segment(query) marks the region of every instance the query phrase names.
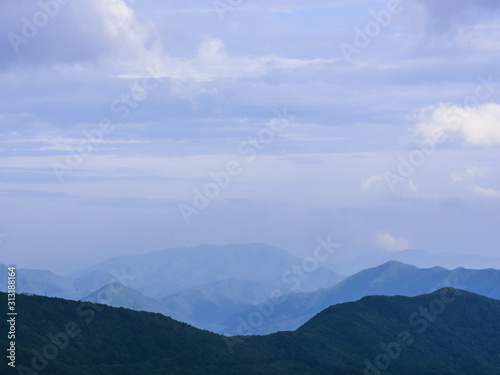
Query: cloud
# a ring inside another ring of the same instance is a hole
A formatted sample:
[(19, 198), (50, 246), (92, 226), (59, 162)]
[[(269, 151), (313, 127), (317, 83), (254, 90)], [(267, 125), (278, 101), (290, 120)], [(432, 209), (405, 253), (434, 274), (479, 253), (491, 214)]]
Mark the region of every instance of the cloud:
[(387, 250), (394, 251), (398, 251), (402, 250), (407, 249), (411, 246), (410, 245), (409, 241), (405, 239), (400, 237), (396, 238), (392, 236), (389, 234), (381, 234), (377, 236), (377, 241), (380, 246)]
[(384, 175), (372, 175), (365, 181), (361, 184), (361, 186), (362, 188), (367, 190), (379, 185), (384, 181), (385, 181), (385, 179)]
[(490, 188), (485, 188), (475, 185), (473, 186), (468, 186), (467, 190), (481, 197), (490, 198), (500, 198), (500, 191)]
[[(21, 62), (30, 66), (94, 64), (102, 65), (111, 70), (122, 71), (140, 66), (151, 65), (158, 62), (161, 56), (161, 44), (154, 27), (150, 22), (138, 22), (133, 9), (122, 0), (89, 0), (84, 2), (71, 2), (57, 6), (49, 11), (36, 2), (27, 5), (28, 2), (12, 2), (5, 8), (0, 10), (0, 33), (9, 37), (2, 38), (0, 46), (5, 51), (0, 58), (0, 67), (5, 68), (12, 64)], [(37, 23), (35, 17), (40, 14), (45, 14), (48, 22), (37, 27), (25, 25)], [(30, 34), (25, 30), (34, 30)]]
[(452, 181), (456, 182), (460, 182), (469, 179), (471, 179), (479, 177), (483, 177), (488, 173), (488, 169), (480, 166), (478, 165), (467, 165), (463, 171), (457, 172), (456, 171), (451, 173), (451, 177)]
[(485, 50), (496, 51), (500, 50), (500, 25), (497, 23), (487, 23), (485, 24), (477, 25), (467, 28), (465, 28), (456, 34), (456, 38), (457, 44), (464, 46), (469, 46), (473, 49), (478, 50)]
[(437, 33), (443, 33), (448, 31), (457, 25), (461, 25), (475, 23), (494, 14), (500, 7), (500, 3), (496, 0), (477, 0), (473, 1), (465, 0), (442, 0), (438, 1), (432, 0), (418, 0), (418, 2), (424, 6), (428, 14), (428, 28)]
[[(255, 56), (251, 57), (245, 56), (236, 56), (228, 53), (222, 40), (205, 36), (196, 56), (192, 59), (169, 58), (165, 61), (163, 70), (158, 76), (164, 78), (169, 78), (183, 83), (188, 82), (203, 83), (208, 82), (212, 82), (218, 79), (236, 79), (244, 77), (254, 78), (262, 76), (273, 71), (280, 71), (291, 72), (299, 68), (310, 69), (327, 66), (337, 61), (336, 59), (298, 59), (281, 57), (274, 55)], [(120, 75), (123, 78), (138, 78), (138, 76), (133, 74)]]
[[(337, 61), (337, 59), (301, 59), (281, 57), (274, 55), (252, 56), (239, 56), (228, 52), (222, 40), (205, 36), (196, 56), (190, 59), (171, 57), (166, 57), (161, 63), (156, 65), (158, 70), (154, 77), (171, 79), (171, 95), (189, 101), (194, 111), (200, 108), (197, 98), (203, 96), (216, 98), (218, 90), (213, 86), (221, 82), (230, 83), (242, 79), (254, 79), (275, 73), (291, 73), (300, 69), (309, 72), (328, 67)], [(120, 75), (117, 77), (128, 79), (136, 79), (146, 77), (144, 70)]]
[(423, 16), (425, 30), (422, 42), (433, 50), (437, 54), (444, 54), (449, 56), (449, 51), (453, 50), (457, 53), (463, 52), (492, 51), (498, 50), (500, 46), (498, 39), (499, 34), (498, 19), (500, 7), (500, 2), (493, 0), (442, 0), (438, 1), (430, 0), (417, 0), (415, 4), (419, 4), (424, 11)]
[(427, 108), (422, 111), (422, 118), (420, 123), (416, 127), (416, 134), (420, 137), (424, 139), (448, 138), (461, 140), (467, 144), (475, 146), (493, 146), (500, 145), (500, 105), (495, 103), (488, 103), (477, 106), (464, 106), (452, 104), (442, 104), (437, 107)]

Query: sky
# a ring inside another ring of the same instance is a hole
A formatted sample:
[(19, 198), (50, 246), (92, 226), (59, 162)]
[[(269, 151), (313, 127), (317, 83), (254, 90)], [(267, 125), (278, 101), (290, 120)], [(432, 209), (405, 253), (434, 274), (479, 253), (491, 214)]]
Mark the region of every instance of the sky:
[(423, 250), (430, 252), (456, 252), (493, 256), (498, 254), (500, 218), (500, 3), (495, 0), (286, 0), (138, 0), (5, 0), (0, 3), (0, 205), (0, 263), (69, 273), (112, 256), (138, 254), (171, 247), (258, 242), (281, 247), (300, 257), (312, 252), (318, 237), (330, 237), (339, 243), (340, 258), (376, 251)]

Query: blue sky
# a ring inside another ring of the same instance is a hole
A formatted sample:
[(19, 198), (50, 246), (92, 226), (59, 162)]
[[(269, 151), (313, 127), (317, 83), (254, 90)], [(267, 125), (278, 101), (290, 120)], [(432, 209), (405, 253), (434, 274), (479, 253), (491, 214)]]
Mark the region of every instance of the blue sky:
[(20, 267), (49, 269), (64, 273), (115, 255), (134, 254), (175, 246), (259, 242), (280, 246), (300, 256), (308, 253), (319, 236), (331, 235), (340, 245), (345, 257), (376, 250), (394, 251), (409, 248), (433, 252), (450, 251), (496, 256), (499, 242), (500, 182), (499, 176), (500, 138), (500, 3), (488, 0), (296, 1), (197, 1), (52, 0), (32, 1), (3, 1), (0, 5), (0, 161), (0, 261)]

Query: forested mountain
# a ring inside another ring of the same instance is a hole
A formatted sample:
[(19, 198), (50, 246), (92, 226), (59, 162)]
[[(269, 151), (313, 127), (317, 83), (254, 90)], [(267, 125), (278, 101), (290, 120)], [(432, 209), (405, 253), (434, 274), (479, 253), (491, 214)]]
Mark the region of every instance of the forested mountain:
[[(254, 336), (226, 337), (200, 330), (162, 315), (82, 302), (37, 296), (17, 295), (19, 316), (16, 327), (16, 370), (2, 364), (2, 373), (9, 374), (93, 375), (162, 374), (222, 374), (263, 374), (332, 375), (364, 374), (413, 375), (499, 374), (500, 368), (500, 301), (452, 288), (445, 288), (431, 294), (414, 297), (392, 297), (378, 296), (366, 297), (358, 301), (329, 307), (294, 332), (281, 332), (266, 336)], [(7, 335), (1, 335), (0, 344), (8, 348)], [(6, 332), (8, 322), (4, 319), (1, 324), (2, 332)], [(0, 298), (6, 306), (6, 294), (2, 293)]]
[[(450, 270), (439, 267), (424, 269), (394, 261), (390, 261), (377, 267), (364, 270), (345, 279), (336, 285), (329, 288), (325, 288), (309, 293), (295, 293), (286, 295), (280, 302), (269, 300), (240, 314), (232, 317), (233, 325), (226, 333), (231, 334), (265, 334), (283, 330), (294, 330), (318, 313), (329, 306), (340, 303), (354, 301), (369, 295), (395, 295), (414, 296), (431, 292), (447, 286), (451, 286), (493, 298), (500, 299), (500, 270), (489, 269), (481, 270), (472, 270), (461, 268)], [(263, 319), (261, 324), (256, 325), (242, 324), (241, 321), (248, 322), (248, 317), (255, 312), (268, 310), (273, 309), (272, 315)]]

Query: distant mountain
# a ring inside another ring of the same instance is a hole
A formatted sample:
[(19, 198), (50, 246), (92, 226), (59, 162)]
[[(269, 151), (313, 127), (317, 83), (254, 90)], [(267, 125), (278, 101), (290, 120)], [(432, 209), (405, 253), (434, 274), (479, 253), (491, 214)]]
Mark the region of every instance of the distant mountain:
[[(251, 298), (260, 298), (273, 289), (275, 284), (282, 282), (283, 275), (295, 266), (301, 266), (302, 260), (293, 256), (284, 250), (263, 244), (254, 243), (221, 246), (211, 245), (202, 245), (190, 248), (167, 249), (134, 256), (123, 256), (112, 258), (76, 273), (69, 277), (57, 275), (49, 271), (24, 269), (18, 268), (18, 291), (27, 293), (75, 299), (81, 299), (112, 283), (118, 282), (143, 294), (159, 300), (186, 291), (188, 295), (197, 289), (212, 290), (217, 283), (224, 288), (223, 280), (237, 279), (244, 283), (258, 282), (263, 291)], [(307, 280), (302, 280), (299, 286), (300, 291), (312, 291), (335, 284), (344, 278), (328, 268), (319, 266), (314, 272), (309, 274)], [(0, 276), (7, 277), (7, 267), (0, 263)], [(6, 285), (0, 285), (0, 291), (6, 291)], [(220, 288), (213, 293), (221, 294)], [(228, 291), (234, 295), (234, 291)]]
[[(294, 332), (282, 332), (266, 336), (225, 337), (197, 329), (158, 314), (46, 297), (18, 295), (17, 300), (23, 314), (16, 326), (16, 369), (3, 364), (2, 375), (47, 373), (53, 375), (112, 375), (116, 374), (229, 375), (285, 374), (294, 375), (349, 375), (353, 374), (378, 375), (447, 375), (466, 374), (497, 375), (500, 371), (500, 301), (451, 288), (445, 288), (431, 294), (414, 297), (366, 297), (359, 301), (332, 306), (323, 311)], [(10, 324), (3, 318), (0, 323), (1, 332), (7, 332)], [(7, 335), (0, 335), (0, 346), (9, 348)], [(6, 305), (6, 294), (0, 293), (0, 303)]]
[(395, 260), (405, 263), (414, 265), (420, 268), (428, 268), (436, 266), (440, 266), (449, 269), (454, 269), (462, 267), (469, 269), (484, 269), (489, 268), (500, 269), (500, 257), (490, 257), (473, 254), (467, 254), (446, 252), (436, 253), (431, 253), (419, 250), (404, 250), (392, 254), (384, 258), (384, 261)]
[(114, 307), (123, 307), (125, 306), (130, 309), (138, 311), (142, 311), (157, 312), (166, 315), (171, 315), (171, 311), (164, 307), (159, 301), (143, 295), (141, 293), (115, 282), (107, 285), (97, 291), (82, 299), (81, 301), (104, 304)]
[[(437, 267), (422, 269), (395, 261), (391, 261), (377, 267), (365, 270), (347, 278), (333, 287), (321, 289), (311, 293), (298, 293), (286, 295), (280, 303), (270, 300), (248, 310), (244, 313), (232, 317), (232, 324), (230, 329), (224, 332), (228, 334), (265, 334), (283, 330), (293, 330), (324, 309), (332, 305), (356, 300), (369, 295), (396, 295), (415, 296), (420, 294), (429, 293), (446, 286), (452, 286), (493, 298), (500, 299), (500, 270), (489, 269), (483, 270), (471, 270), (460, 268), (451, 271), (443, 268)], [(253, 324), (250, 318), (258, 312), (273, 310), (262, 319)]]
[(394, 260), (413, 265), (420, 268), (429, 268), (437, 266), (449, 269), (454, 269), (462, 267), (469, 269), (484, 269), (489, 268), (500, 269), (500, 257), (486, 256), (481, 255), (446, 252), (431, 253), (426, 251), (409, 249), (396, 252), (382, 251), (376, 251), (367, 253), (343, 260), (337, 259), (334, 264), (330, 264), (331, 268), (345, 275), (352, 275), (365, 269), (372, 268), (389, 261)]
[[(301, 265), (302, 260), (293, 256), (282, 249), (258, 243), (248, 244), (217, 246), (213, 245), (203, 245), (190, 248), (169, 249), (132, 256), (122, 256), (109, 259), (77, 273), (73, 277), (76, 285), (80, 291), (86, 291), (85, 296), (112, 282), (117, 281), (150, 297), (161, 299), (182, 292), (205, 287), (210, 284), (227, 279), (238, 279), (248, 281), (257, 281), (261, 284), (270, 292), (277, 283), (282, 283), (283, 275), (293, 267)], [(299, 290), (304, 291), (311, 291), (333, 285), (343, 278), (327, 267), (320, 267), (300, 283)]]
[[(73, 285), (73, 281), (71, 278), (57, 275), (49, 271), (18, 268), (16, 271), (16, 287), (18, 291), (22, 293), (43, 295), (51, 297), (58, 297), (71, 299), (75, 299), (79, 297), (78, 294)], [(0, 264), (0, 280), (7, 280), (7, 266)], [(0, 291), (5, 292), (7, 291), (7, 282), (3, 283), (0, 283)]]
[[(295, 273), (302, 266), (303, 260), (295, 257), (284, 250), (263, 244), (248, 244), (223, 246), (205, 245), (189, 248), (168, 249), (134, 256), (124, 256), (112, 258), (81, 271), (69, 277), (58, 276), (47, 271), (29, 270), (18, 269), (18, 292), (101, 302), (97, 297), (110, 289), (117, 291), (117, 285), (123, 285), (118, 294), (112, 292), (111, 306), (160, 312), (187, 323), (216, 332), (229, 328), (223, 324), (233, 315), (246, 310), (254, 305), (271, 297), (277, 286), (287, 282), (290, 287), (283, 292), (288, 292), (295, 288), (299, 291), (312, 291), (334, 285), (343, 279), (331, 269), (319, 266), (311, 272), (307, 272), (299, 277)], [(6, 279), (7, 267), (1, 266), (0, 273)], [(5, 283), (2, 291), (7, 291)]]
[[(294, 270), (302, 265), (302, 260), (281, 249), (262, 244), (220, 246), (206, 245), (190, 248), (170, 249), (134, 256), (124, 256), (110, 259), (73, 275), (78, 290), (93, 293), (111, 282), (121, 282), (129, 288), (140, 292), (145, 297), (149, 297), (158, 301), (162, 307), (150, 311), (167, 311), (172, 318), (215, 332), (221, 332), (228, 328), (225, 324), (232, 316), (248, 309), (258, 303), (271, 297), (277, 285), (283, 285), (284, 279), (300, 291), (312, 291), (337, 284), (343, 278), (327, 267), (319, 267), (301, 278), (293, 274)], [(135, 309), (137, 294), (133, 299), (126, 297), (115, 301), (115, 305)]]
[(164, 298), (160, 301), (170, 312), (169, 316), (177, 320), (184, 321), (197, 327), (219, 333), (228, 328), (224, 324), (234, 315), (246, 310), (253, 306), (253, 301), (260, 301), (268, 299), (270, 295), (269, 287), (257, 281), (251, 280), (244, 280), (236, 278), (228, 278), (185, 291)]

